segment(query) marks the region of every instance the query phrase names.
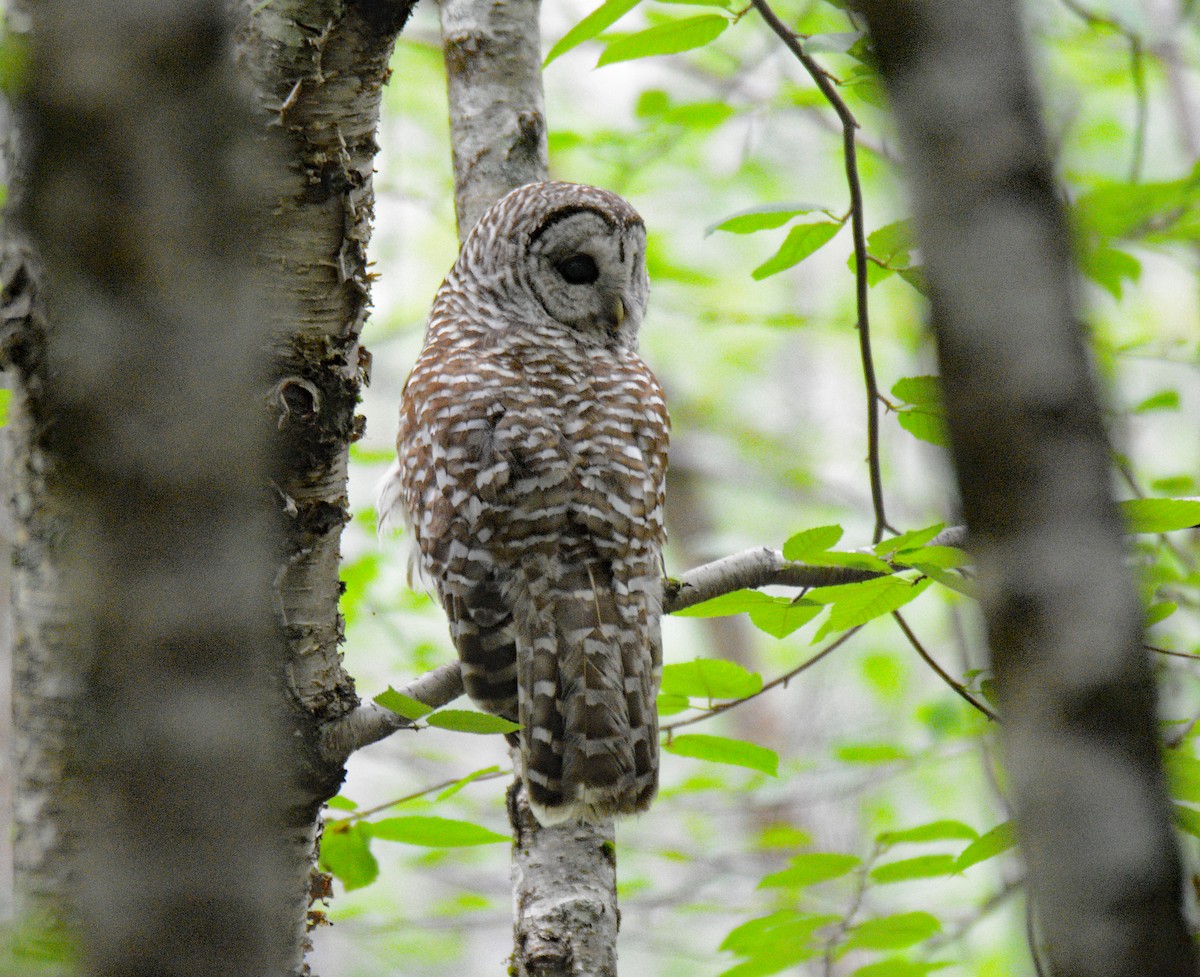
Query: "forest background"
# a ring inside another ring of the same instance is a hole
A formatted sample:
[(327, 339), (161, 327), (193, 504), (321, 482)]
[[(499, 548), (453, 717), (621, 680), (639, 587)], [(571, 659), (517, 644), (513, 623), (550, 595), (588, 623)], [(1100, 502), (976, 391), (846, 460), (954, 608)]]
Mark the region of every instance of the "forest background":
[[(662, 795), (648, 814), (617, 827), (622, 969), (629, 974), (763, 974), (789, 971), (878, 977), (1027, 974), (1040, 966), (1005, 794), (1007, 777), (988, 711), (997, 707), (979, 613), (958, 550), (923, 547), (943, 526), (960, 522), (923, 289), (894, 123), (860, 25), (835, 2), (773, 4), (829, 76), (857, 121), (879, 447), (869, 441), (842, 127), (825, 94), (753, 10), (714, 2), (604, 4), (612, 23), (579, 31), (591, 4), (547, 4), (542, 19), (550, 175), (624, 194), (647, 220), (652, 298), (642, 351), (667, 389), (674, 425), (668, 508), (668, 574), (761, 545), (812, 565), (872, 567), (871, 558), (924, 548), (918, 569), (873, 593), (743, 594), (666, 621), (667, 677), (660, 706), (664, 727), (678, 724), (664, 758)], [(1199, 496), (1200, 169), (1200, 57), (1196, 4), (1173, 0), (1085, 4), (1066, 1), (1026, 6), (1027, 41), (1081, 271), (1078, 291), (1114, 454), (1114, 492), (1123, 499)], [(498, 973), (512, 943), (503, 739), (423, 724), (356, 753), (327, 817), (323, 864), (337, 879), (311, 962), (324, 975)], [(428, 303), (457, 252), (444, 62), (435, 6), (420, 4), (396, 45), (378, 138), (371, 316), (362, 336), (374, 359), (362, 406), (367, 433), (350, 448), (350, 521), (342, 535), (346, 666), (365, 699), (453, 659), (441, 610), (407, 586), (403, 544), (376, 538), (372, 492), (392, 454), (400, 388), (419, 347)], [(1196, 877), (1200, 770), (1192, 734), (1200, 708), (1196, 535), (1145, 532), (1132, 538), (1131, 563), (1139, 578), (1185, 872)], [(1171, 530), (1195, 524), (1194, 503), (1128, 506), (1132, 529)], [(885, 505), (887, 527), (917, 535), (872, 549)], [(394, 818), (433, 818), (420, 839)]]

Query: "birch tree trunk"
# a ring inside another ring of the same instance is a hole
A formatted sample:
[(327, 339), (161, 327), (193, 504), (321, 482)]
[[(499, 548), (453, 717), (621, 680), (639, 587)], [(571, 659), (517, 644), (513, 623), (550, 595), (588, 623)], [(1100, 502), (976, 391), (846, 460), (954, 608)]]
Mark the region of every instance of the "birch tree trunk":
[(1122, 527), (1111, 497), (1111, 462), (1075, 307), (1069, 233), (1056, 190), (1014, 0), (913, 0), (905, 4), (861, 0), (900, 129), (931, 299), (953, 453), (1005, 720), (1002, 728), (1018, 830), (1032, 898), (1054, 973), (1063, 977), (1195, 977), (1198, 960), (1182, 914), (1182, 880), (1160, 760), (1152, 675), (1142, 647), (1142, 621), (1121, 540)]

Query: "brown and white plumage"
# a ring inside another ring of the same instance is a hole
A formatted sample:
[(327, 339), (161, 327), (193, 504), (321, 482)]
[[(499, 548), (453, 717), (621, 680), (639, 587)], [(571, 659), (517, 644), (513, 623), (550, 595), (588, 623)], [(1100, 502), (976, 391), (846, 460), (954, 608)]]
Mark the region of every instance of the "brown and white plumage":
[(646, 809), (657, 787), (658, 755), (656, 697), (661, 669), (661, 550), (663, 543), (663, 491), (669, 423), (661, 387), (636, 352), (648, 291), (643, 220), (621, 197), (592, 187), (551, 182), (519, 187), (496, 204), (474, 227), (434, 301), (421, 353), (403, 392), (397, 462), (380, 492), (381, 520), (399, 512), (415, 539), (414, 558), (446, 609), (467, 692), (481, 708), (520, 722), (520, 756), (533, 810), (544, 825), (577, 817), (592, 820)]

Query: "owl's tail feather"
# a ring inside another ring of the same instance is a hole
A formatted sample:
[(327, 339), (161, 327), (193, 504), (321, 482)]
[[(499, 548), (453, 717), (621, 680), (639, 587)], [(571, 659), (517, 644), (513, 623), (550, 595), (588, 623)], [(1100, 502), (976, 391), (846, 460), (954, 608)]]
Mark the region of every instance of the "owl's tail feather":
[(451, 633), (460, 658), (464, 688), (468, 695), (481, 709), (514, 721), (518, 720), (518, 700), (516, 654), (511, 613), (496, 584), (488, 580), (474, 586), (466, 596), (444, 595), (443, 600), (450, 622)]
[(639, 615), (639, 594), (623, 592), (603, 563), (587, 563), (568, 573), (543, 593), (534, 595), (536, 631), (520, 680), (523, 707), (522, 756), (532, 809), (544, 825), (576, 818), (596, 820), (646, 809), (657, 787), (657, 733), (651, 648), (647, 648), (644, 613)]

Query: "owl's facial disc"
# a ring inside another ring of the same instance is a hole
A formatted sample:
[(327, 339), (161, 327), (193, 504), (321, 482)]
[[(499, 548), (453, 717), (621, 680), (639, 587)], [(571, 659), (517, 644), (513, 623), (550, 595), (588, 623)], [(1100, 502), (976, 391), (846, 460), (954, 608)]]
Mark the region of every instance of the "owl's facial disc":
[(531, 236), (529, 250), (532, 261), (530, 285), (550, 318), (571, 328), (587, 341), (633, 347), (644, 310), (648, 288), (644, 264), (645, 234), (641, 223), (614, 224), (609, 217), (589, 208), (576, 208), (551, 214)]

